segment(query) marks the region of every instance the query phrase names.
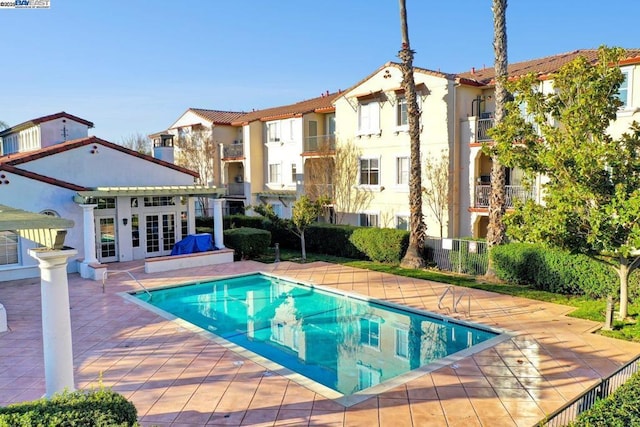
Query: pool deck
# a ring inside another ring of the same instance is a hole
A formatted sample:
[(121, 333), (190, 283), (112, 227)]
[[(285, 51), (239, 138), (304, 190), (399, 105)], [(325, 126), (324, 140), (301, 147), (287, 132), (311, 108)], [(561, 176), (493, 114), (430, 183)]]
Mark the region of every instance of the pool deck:
[[(110, 274), (104, 294), (100, 282), (83, 279), (72, 273), (69, 280), (75, 375), (76, 387), (84, 388), (96, 387), (101, 383), (123, 394), (134, 403), (142, 426), (203, 426), (207, 425), (248, 426), (457, 426), (531, 426), (591, 385), (640, 353), (640, 345), (591, 334), (599, 323), (566, 317), (570, 307), (469, 289), (472, 314), (452, 316), (512, 331), (513, 337), (497, 345), (346, 408), (217, 344), (213, 341), (124, 299), (118, 292), (140, 290), (127, 274)], [(130, 270), (147, 288), (250, 272), (266, 272), (448, 315), (450, 310), (437, 310), (438, 298), (448, 285), (320, 262), (305, 264), (285, 262), (269, 265), (247, 261), (159, 273), (145, 274), (142, 262), (109, 264), (110, 270)], [(6, 308), (10, 331), (0, 334), (0, 406), (41, 397), (44, 393), (44, 377), (39, 278), (0, 283), (0, 301)]]

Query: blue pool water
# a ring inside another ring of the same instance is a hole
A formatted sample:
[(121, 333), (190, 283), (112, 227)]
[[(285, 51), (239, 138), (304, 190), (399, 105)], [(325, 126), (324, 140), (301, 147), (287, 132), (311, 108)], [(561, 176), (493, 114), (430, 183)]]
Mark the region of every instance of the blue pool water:
[(261, 274), (250, 275), (153, 291), (151, 301), (145, 293), (135, 295), (144, 301), (213, 333), (231, 342), (347, 396), (431, 363), (494, 337), (498, 333), (411, 310), (370, 301), (308, 286)]

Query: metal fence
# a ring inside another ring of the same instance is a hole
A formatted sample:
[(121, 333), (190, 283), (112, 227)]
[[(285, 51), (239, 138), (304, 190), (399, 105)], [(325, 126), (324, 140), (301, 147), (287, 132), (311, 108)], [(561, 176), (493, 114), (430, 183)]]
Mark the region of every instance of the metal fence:
[(488, 256), (487, 245), (485, 241), (441, 238), (435, 237), (427, 237), (425, 240), (425, 257), (427, 261), (436, 265), (440, 270), (472, 275), (485, 275), (488, 265)]
[(538, 427), (558, 427), (565, 426), (576, 419), (578, 415), (592, 407), (597, 400), (605, 398), (611, 394), (627, 381), (634, 373), (638, 372), (640, 363), (640, 355), (633, 360), (622, 367), (608, 377), (603, 379), (572, 401), (550, 415), (544, 420), (535, 425)]

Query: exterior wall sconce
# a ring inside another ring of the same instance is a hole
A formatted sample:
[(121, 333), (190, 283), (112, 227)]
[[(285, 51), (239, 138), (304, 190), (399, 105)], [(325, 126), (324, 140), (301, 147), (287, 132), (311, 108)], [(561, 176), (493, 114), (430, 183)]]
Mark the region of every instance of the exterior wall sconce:
[(128, 223), (128, 218), (123, 218), (123, 224), (125, 227)]

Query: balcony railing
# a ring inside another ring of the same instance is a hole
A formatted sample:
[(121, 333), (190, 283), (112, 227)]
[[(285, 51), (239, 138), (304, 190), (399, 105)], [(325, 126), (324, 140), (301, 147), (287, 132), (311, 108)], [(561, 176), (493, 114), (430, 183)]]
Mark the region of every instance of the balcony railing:
[(223, 148), (223, 159), (230, 158), (235, 158), (244, 157), (243, 146), (243, 144), (234, 144), (232, 145), (225, 145)]
[[(505, 208), (513, 208), (515, 199), (523, 201), (535, 198), (535, 189), (528, 189), (523, 186), (506, 185), (506, 197)], [(479, 208), (484, 208), (489, 207), (489, 201), (491, 190), (491, 185), (476, 185), (475, 190), (475, 194), (474, 207)]]
[(489, 129), (493, 128), (494, 124), (494, 118), (484, 118), (482, 119), (478, 119), (477, 124), (477, 142), (483, 142), (493, 140), (489, 135)]
[(304, 143), (303, 151), (306, 153), (329, 152), (335, 150), (335, 135), (321, 135), (319, 136), (314, 136), (305, 138)]
[(229, 196), (244, 196), (245, 194), (245, 184), (243, 183), (228, 183), (226, 189), (226, 195)]

